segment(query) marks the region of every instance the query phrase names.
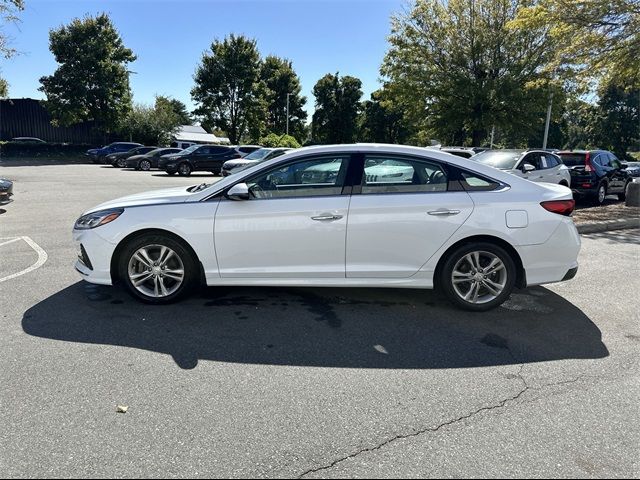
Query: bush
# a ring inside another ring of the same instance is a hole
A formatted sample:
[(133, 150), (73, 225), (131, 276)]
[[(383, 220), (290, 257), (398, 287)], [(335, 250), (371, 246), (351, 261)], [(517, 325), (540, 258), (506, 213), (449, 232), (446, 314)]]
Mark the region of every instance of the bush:
[(300, 148), (301, 145), (299, 143), (295, 138), (289, 135), (278, 135), (274, 133), (271, 133), (266, 136), (261, 138), (259, 143), (265, 147), (273, 148), (277, 147), (290, 148)]
[(5, 157), (27, 157), (31, 158), (38, 157), (61, 157), (82, 156), (89, 149), (93, 146), (86, 144), (41, 143), (31, 143), (10, 142), (0, 142), (0, 156)]

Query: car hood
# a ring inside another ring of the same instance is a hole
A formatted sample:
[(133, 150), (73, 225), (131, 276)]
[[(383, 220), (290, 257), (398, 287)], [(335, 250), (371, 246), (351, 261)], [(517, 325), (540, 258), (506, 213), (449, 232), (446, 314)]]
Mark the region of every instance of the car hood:
[(140, 206), (176, 203), (183, 203), (194, 195), (187, 190), (190, 187), (175, 187), (173, 188), (163, 189), (144, 192), (119, 198), (103, 203), (85, 212), (85, 214), (112, 208), (122, 208)]
[(128, 161), (135, 161), (139, 160), (144, 157), (146, 157), (146, 155), (144, 154), (136, 154), (138, 155), (133, 155), (127, 158)]
[(12, 184), (12, 182), (11, 181), (6, 179), (0, 178), (0, 189), (5, 189), (9, 188)]
[(233, 167), (243, 165), (251, 165), (259, 162), (261, 160), (252, 160), (238, 159), (236, 160), (229, 160), (224, 163), (225, 168), (226, 167)]

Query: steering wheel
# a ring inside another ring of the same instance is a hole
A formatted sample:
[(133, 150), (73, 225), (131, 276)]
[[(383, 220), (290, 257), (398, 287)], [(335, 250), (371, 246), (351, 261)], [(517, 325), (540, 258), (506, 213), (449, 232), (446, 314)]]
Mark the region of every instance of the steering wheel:
[(430, 174), (429, 178), (429, 182), (430, 184), (443, 183), (444, 177), (444, 173), (440, 170), (436, 170)]

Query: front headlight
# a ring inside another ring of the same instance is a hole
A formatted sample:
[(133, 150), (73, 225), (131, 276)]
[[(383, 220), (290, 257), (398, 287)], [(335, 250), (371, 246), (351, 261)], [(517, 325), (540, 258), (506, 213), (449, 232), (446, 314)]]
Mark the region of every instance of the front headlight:
[(74, 226), (75, 230), (92, 229), (104, 225), (113, 221), (119, 217), (124, 211), (123, 207), (112, 209), (104, 210), (84, 215), (77, 220)]

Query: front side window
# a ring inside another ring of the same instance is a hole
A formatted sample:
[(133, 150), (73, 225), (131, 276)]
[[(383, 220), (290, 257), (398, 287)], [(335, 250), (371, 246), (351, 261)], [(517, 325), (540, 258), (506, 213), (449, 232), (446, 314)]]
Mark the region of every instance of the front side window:
[(259, 199), (272, 198), (285, 198), (341, 195), (348, 164), (348, 156), (344, 155), (332, 156), (318, 158), (309, 158), (282, 165), (261, 173), (247, 181), (251, 198)]
[(366, 155), (365, 160), (365, 166), (362, 181), (362, 194), (393, 193), (441, 192), (447, 191), (448, 178), (446, 173), (440, 165), (434, 162), (415, 159), (393, 157), (382, 155)]

